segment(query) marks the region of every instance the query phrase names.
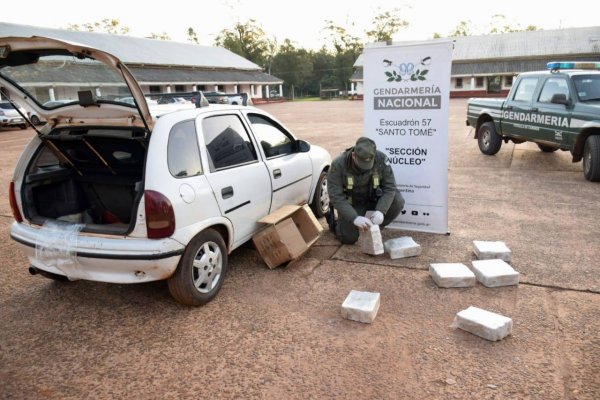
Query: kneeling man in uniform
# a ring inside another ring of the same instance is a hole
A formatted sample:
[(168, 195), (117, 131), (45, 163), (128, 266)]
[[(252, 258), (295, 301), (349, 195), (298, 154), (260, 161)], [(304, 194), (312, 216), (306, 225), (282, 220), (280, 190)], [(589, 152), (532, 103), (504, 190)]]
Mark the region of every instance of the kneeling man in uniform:
[[(356, 142), (355, 146), (346, 150), (332, 162), (331, 168), (328, 174), (328, 191), (331, 204), (336, 211), (339, 220), (335, 221), (335, 216), (332, 209), (328, 221), (331, 229), (339, 240), (345, 244), (354, 244), (358, 239), (360, 230), (367, 230), (373, 225), (384, 227), (394, 220), (404, 207), (404, 199), (397, 189), (394, 174), (385, 154), (377, 150), (375, 142), (367, 137), (360, 137)], [(366, 211), (374, 211), (369, 218), (365, 217)]]

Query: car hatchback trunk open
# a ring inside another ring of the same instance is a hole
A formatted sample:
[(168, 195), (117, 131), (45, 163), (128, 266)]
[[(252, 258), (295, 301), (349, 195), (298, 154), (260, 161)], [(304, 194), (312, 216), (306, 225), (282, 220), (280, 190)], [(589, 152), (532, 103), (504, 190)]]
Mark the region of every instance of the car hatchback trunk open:
[(112, 234), (125, 234), (133, 229), (136, 219), (137, 206), (143, 193), (143, 177), (147, 143), (142, 130), (131, 129), (97, 128), (82, 129), (74, 128), (64, 128), (43, 136), (43, 141), (28, 167), (21, 192), (25, 217), (33, 223), (42, 225), (51, 219), (71, 223), (83, 224), (82, 231)]

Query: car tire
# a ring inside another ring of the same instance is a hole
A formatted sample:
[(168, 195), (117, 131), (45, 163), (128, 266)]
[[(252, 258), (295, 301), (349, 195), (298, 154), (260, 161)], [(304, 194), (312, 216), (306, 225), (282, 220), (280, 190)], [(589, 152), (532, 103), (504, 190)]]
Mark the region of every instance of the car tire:
[(496, 130), (493, 122), (484, 122), (480, 127), (477, 134), (479, 148), (482, 153), (488, 155), (493, 155), (497, 153), (500, 149), (502, 144), (502, 140), (501, 136), (496, 133)]
[(316, 187), (314, 195), (313, 200), (310, 205), (311, 208), (316, 217), (319, 218), (326, 216), (329, 212), (330, 206), (330, 202), (328, 193), (327, 188), (327, 171), (323, 170), (320, 175)]
[(541, 144), (538, 143), (537, 145), (539, 149), (543, 152), (550, 153), (557, 151), (558, 149), (557, 147)]
[(180, 303), (192, 306), (196, 306), (205, 304), (214, 298), (220, 290), (226, 274), (228, 265), (227, 251), (223, 237), (215, 230), (210, 228), (203, 231), (191, 240), (187, 246), (175, 272), (168, 280), (168, 285), (171, 295)]
[(30, 119), (32, 123), (32, 124), (36, 125), (40, 125), (41, 123), (41, 121), (38, 116), (34, 114), (34, 115), (31, 116)]
[(588, 137), (585, 143), (583, 155), (583, 170), (585, 178), (590, 181), (595, 182), (600, 181), (600, 135), (594, 135)]

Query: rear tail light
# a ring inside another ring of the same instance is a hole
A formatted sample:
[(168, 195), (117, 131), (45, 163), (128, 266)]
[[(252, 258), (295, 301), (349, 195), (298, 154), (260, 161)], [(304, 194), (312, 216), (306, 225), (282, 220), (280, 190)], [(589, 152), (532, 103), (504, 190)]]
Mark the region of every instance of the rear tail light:
[(173, 208), (167, 197), (160, 193), (152, 190), (148, 190), (144, 192), (145, 198), (145, 205), (146, 221), (148, 238), (157, 239), (168, 237), (174, 233), (175, 229), (175, 217)]
[(16, 199), (15, 188), (15, 184), (11, 180), (9, 188), (9, 201), (13, 216), (16, 222), (22, 222), (23, 220), (21, 213), (20, 213)]

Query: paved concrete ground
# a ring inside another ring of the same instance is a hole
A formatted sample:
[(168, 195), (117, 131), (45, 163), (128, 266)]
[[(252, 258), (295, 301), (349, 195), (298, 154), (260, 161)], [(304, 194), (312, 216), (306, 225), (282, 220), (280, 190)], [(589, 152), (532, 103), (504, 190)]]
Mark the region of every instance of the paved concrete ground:
[[(0, 398), (146, 398), (169, 399), (194, 398), (286, 398), (493, 399), (600, 399), (600, 223), (600, 184), (584, 181), (580, 164), (571, 164), (567, 153), (543, 153), (532, 145), (504, 145), (500, 153), (492, 157), (482, 155), (464, 124), (466, 101), (451, 100), (450, 161), (449, 236), (384, 230), (384, 238), (410, 234), (423, 247), (423, 255), (402, 261), (363, 255), (356, 246), (341, 246), (327, 231), (306, 256), (289, 266), (269, 271), (251, 245), (237, 250), (230, 256), (231, 268), (220, 295), (205, 307), (189, 308), (174, 303), (164, 282), (127, 286), (78, 281), (64, 285), (28, 275), (27, 262), (7, 236), (11, 218), (6, 198), (8, 182), (17, 157), (31, 131), (0, 131), (0, 230), (2, 234), (0, 280)], [(362, 102), (333, 101), (263, 105), (298, 135), (327, 148), (334, 156), (362, 133)], [(497, 288), (438, 289), (427, 274), (429, 262), (466, 262), (473, 260), (472, 240), (504, 240), (513, 251), (512, 265), (522, 274), (519, 287)], [(472, 305), (510, 316), (514, 322), (513, 335), (493, 343), (450, 327), (455, 313)], [(374, 324), (366, 325), (341, 319), (340, 306), (351, 289), (381, 292), (381, 307)]]

